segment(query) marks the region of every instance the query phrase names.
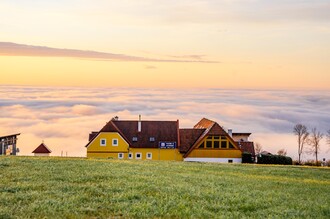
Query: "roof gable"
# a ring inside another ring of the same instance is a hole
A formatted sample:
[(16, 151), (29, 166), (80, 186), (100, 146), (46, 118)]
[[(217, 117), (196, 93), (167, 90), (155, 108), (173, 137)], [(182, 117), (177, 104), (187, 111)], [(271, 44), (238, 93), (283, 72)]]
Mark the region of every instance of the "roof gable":
[(43, 143), (42, 143), (31, 153), (51, 153), (52, 151)]
[(98, 132), (92, 132), (90, 135), (89, 141), (85, 147), (88, 147), (101, 132), (115, 132), (119, 133), (124, 140), (128, 143), (130, 142), (128, 140), (124, 135), (118, 128), (114, 123), (114, 121), (116, 120), (112, 119), (108, 122), (107, 122), (105, 126)]
[(194, 126), (195, 129), (199, 129), (204, 128), (205, 130), (204, 132), (198, 139), (190, 148), (184, 155), (184, 157), (186, 157), (190, 154), (193, 149), (203, 141), (206, 136), (211, 135), (218, 135), (225, 136), (233, 143), (235, 148), (240, 149), (237, 144), (227, 132), (217, 123), (211, 120), (204, 118), (201, 121)]

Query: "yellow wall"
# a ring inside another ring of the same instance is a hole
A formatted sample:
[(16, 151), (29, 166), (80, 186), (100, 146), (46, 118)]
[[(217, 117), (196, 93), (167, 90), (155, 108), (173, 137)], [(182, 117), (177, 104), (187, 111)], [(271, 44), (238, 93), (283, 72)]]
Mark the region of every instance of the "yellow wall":
[[(152, 160), (173, 160), (182, 161), (183, 159), (182, 155), (179, 153), (178, 149), (167, 149), (149, 148), (151, 149), (145, 148), (129, 148), (128, 144), (118, 133), (114, 132), (107, 133), (100, 133), (91, 143), (87, 148), (87, 158), (110, 158), (119, 159), (118, 154), (123, 153), (123, 159), (128, 159), (128, 152), (133, 153), (132, 159), (136, 159), (136, 153), (141, 153), (141, 160), (147, 160), (147, 153), (152, 153)], [(112, 139), (118, 139), (118, 146), (112, 146)], [(100, 143), (101, 139), (106, 139), (106, 146), (101, 146)]]
[(133, 153), (133, 159), (136, 159), (135, 156), (136, 153), (141, 153), (142, 155), (142, 160), (148, 160), (147, 157), (147, 153), (152, 153), (152, 160), (172, 160), (181, 161), (183, 160), (183, 156), (182, 155), (178, 150), (179, 149), (167, 149), (149, 148), (151, 149), (145, 148), (130, 148), (129, 152), (132, 153)]
[[(206, 136), (201, 143), (197, 145), (195, 149), (191, 151), (189, 155), (186, 157), (192, 157), (211, 158), (240, 158), (242, 157), (242, 153), (240, 149), (236, 148), (236, 147), (233, 141), (229, 138), (225, 136)], [(224, 142), (226, 146), (226, 148), (221, 148), (221, 143)], [(218, 142), (218, 147), (220, 148), (214, 148), (215, 143), (216, 141)], [(207, 147), (207, 142), (209, 142), (210, 148)], [(230, 148), (230, 144), (235, 148)]]
[(190, 157), (194, 157), (213, 158), (241, 158), (242, 156), (241, 157), (242, 152), (240, 150), (236, 149), (195, 149), (187, 156)]
[[(124, 157), (126, 152), (127, 155), (129, 146), (128, 144), (118, 133), (114, 132), (108, 132), (106, 133), (101, 133), (91, 142), (87, 148), (87, 157), (110, 158), (108, 157), (118, 158), (118, 153), (124, 153)], [(118, 139), (118, 146), (113, 146), (112, 144), (112, 140), (114, 139)], [(101, 146), (100, 142), (101, 140), (102, 139), (106, 139), (106, 146)]]

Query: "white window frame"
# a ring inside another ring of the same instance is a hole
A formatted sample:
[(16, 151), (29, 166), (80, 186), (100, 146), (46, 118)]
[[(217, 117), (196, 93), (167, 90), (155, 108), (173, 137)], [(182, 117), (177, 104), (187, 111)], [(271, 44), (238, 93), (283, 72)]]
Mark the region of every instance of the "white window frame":
[[(142, 153), (141, 152), (137, 152), (136, 154), (135, 152), (135, 159), (139, 159), (138, 160), (142, 159)], [(140, 155), (140, 158), (137, 157), (137, 155)]]
[[(118, 139), (117, 138), (113, 138), (115, 139), (112, 139), (112, 146), (118, 146)], [(114, 140), (115, 142), (116, 140), (117, 144), (114, 144)]]
[(133, 159), (133, 153), (131, 152), (129, 152), (128, 157), (128, 159)]
[[(107, 142), (105, 138), (101, 138), (100, 141), (100, 146), (106, 146)], [(104, 144), (101, 142), (104, 141)]]
[(151, 142), (155, 142), (155, 137), (149, 137), (149, 141)]
[[(152, 152), (147, 152), (146, 157), (146, 159), (150, 159), (151, 161), (152, 157)], [(149, 156), (150, 154), (150, 158)]]
[(118, 153), (118, 159), (124, 159), (124, 153)]

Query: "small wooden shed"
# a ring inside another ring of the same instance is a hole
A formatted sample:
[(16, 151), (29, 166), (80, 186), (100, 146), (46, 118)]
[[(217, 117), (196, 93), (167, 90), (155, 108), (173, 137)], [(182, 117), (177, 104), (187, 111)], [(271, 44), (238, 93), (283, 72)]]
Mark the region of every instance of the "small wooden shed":
[(42, 143), (31, 153), (34, 153), (34, 156), (49, 156), (49, 155), (52, 151), (43, 143)]

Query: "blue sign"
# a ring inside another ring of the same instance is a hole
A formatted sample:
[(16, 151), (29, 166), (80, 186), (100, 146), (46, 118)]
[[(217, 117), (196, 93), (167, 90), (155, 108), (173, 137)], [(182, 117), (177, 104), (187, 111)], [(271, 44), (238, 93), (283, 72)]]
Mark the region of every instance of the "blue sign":
[(159, 142), (159, 148), (162, 149), (175, 149), (176, 147), (176, 142)]

